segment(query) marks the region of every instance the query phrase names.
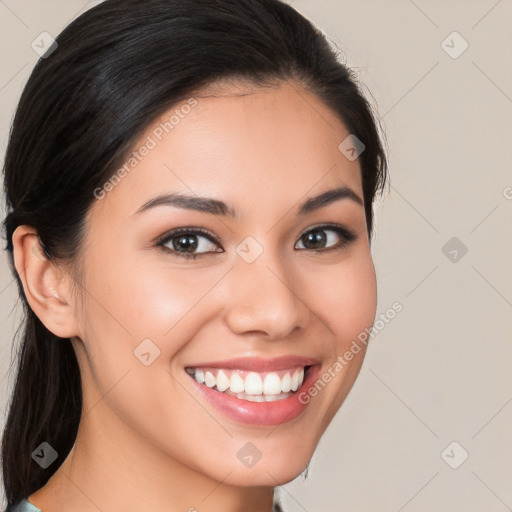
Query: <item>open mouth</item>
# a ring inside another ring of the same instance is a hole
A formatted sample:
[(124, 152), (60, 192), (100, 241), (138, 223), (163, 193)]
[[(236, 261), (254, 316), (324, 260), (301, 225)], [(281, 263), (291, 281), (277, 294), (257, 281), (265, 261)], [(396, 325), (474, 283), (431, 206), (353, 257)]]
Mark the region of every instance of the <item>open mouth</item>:
[(285, 399), (295, 394), (308, 376), (310, 365), (306, 366), (299, 366), (268, 372), (257, 372), (238, 369), (228, 369), (201, 367), (187, 367), (185, 371), (199, 383), (215, 391), (235, 397), (239, 399), (254, 402), (271, 402)]

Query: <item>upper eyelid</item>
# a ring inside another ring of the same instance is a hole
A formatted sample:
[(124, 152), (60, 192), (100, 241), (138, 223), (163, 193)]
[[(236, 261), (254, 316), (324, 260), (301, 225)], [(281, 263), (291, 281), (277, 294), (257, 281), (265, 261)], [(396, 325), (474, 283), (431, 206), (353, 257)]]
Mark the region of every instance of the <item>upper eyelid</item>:
[(172, 229), (161, 235), (154, 241), (157, 243), (161, 243), (166, 241), (182, 233), (190, 233), (203, 236), (210, 239), (212, 241), (220, 244), (221, 240), (218, 236), (214, 234), (210, 231), (205, 228), (201, 228), (197, 226), (192, 226), (190, 227), (176, 228)]

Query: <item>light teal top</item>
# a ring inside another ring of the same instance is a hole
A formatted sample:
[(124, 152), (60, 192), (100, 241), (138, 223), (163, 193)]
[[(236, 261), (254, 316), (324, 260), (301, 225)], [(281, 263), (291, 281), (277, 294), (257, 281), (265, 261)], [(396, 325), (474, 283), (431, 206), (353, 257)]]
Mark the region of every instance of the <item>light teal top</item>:
[(5, 512), (42, 512), (41, 510), (31, 503), (26, 499), (22, 499), (18, 504), (14, 505), (8, 506)]
[[(16, 505), (8, 506), (5, 512), (42, 512), (41, 510), (31, 503), (26, 499), (23, 499)], [(275, 502), (274, 505), (274, 512), (282, 512), (282, 510), (279, 503)]]

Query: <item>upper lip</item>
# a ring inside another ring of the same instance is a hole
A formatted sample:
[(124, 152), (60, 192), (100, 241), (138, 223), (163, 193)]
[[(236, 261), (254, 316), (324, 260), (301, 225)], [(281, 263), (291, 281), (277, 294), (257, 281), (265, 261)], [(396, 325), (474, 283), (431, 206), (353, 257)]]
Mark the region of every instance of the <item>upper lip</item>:
[(279, 357), (272, 358), (248, 357), (243, 357), (220, 361), (206, 362), (187, 366), (187, 368), (196, 368), (205, 367), (229, 369), (238, 369), (257, 372), (267, 372), (281, 370), (301, 366), (310, 366), (320, 364), (319, 360), (314, 358), (291, 355), (286, 355)]

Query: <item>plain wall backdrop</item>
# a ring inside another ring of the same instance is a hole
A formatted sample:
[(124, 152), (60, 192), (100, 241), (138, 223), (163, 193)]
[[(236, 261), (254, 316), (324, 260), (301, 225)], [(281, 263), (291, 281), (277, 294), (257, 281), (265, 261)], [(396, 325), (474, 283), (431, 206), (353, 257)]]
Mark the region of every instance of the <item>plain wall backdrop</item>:
[[(512, 169), (512, 0), (447, 1), (435, 0), (294, 0), (289, 2), (320, 28), (337, 46), (370, 92), (387, 137), (391, 187), (378, 205), (372, 250), (378, 278), (378, 320), (397, 300), (404, 308), (372, 338), (357, 382), (321, 441), (311, 463), (307, 480), (300, 477), (279, 489), (286, 512), (435, 512), (500, 512), (512, 509), (512, 371)], [(39, 56), (31, 47), (44, 31), (56, 36), (72, 19), (99, 2), (80, 0), (0, 0), (0, 41), (3, 55), (0, 71), (0, 142), (3, 157), (14, 110), (24, 85)], [(2, 428), (14, 375), (10, 369), (14, 334), (22, 314), (15, 284), (3, 250), (0, 262), (0, 407)]]

